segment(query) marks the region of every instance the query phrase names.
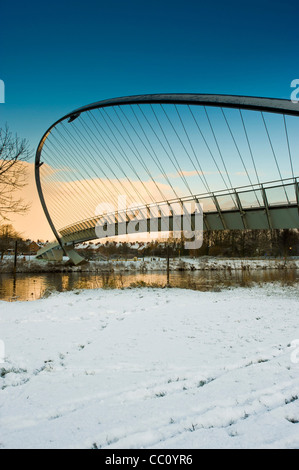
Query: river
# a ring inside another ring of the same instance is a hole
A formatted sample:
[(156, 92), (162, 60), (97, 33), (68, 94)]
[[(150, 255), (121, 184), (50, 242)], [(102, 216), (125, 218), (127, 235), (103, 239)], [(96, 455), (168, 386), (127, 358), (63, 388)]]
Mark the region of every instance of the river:
[[(165, 287), (167, 283), (167, 276), (165, 272), (137, 273), (84, 273), (75, 272), (71, 273), (19, 273), (15, 275), (11, 274), (0, 274), (0, 300), (11, 301), (31, 301), (46, 297), (54, 292), (73, 291), (84, 289), (90, 289), (103, 288), (116, 289), (134, 287)], [(286, 285), (293, 285), (299, 283), (299, 269), (286, 270), (268, 269), (269, 270), (234, 271), (230, 272), (214, 271), (176, 271), (170, 272), (169, 283), (170, 287), (193, 289), (203, 291), (217, 290), (237, 286), (250, 286), (256, 283), (276, 282)]]

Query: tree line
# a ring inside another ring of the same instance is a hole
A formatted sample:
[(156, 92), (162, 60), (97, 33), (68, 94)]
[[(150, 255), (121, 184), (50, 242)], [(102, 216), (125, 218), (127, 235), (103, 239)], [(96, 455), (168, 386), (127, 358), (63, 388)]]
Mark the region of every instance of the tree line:
[(19, 232), (17, 232), (11, 224), (2, 224), (0, 227), (0, 262), (2, 262), (5, 255), (14, 254), (15, 250), (20, 254), (32, 254), (37, 250), (33, 250), (32, 245), (38, 246), (34, 241), (33, 243), (30, 239), (25, 240)]
[(212, 256), (241, 257), (257, 257), (261, 256), (278, 257), (299, 256), (299, 230), (295, 229), (274, 229), (272, 230), (237, 230), (215, 231), (205, 231), (203, 235), (203, 245), (197, 252), (197, 256), (207, 255)]
[(286, 230), (238, 230), (216, 231), (203, 231), (203, 243), (200, 249), (194, 250), (187, 250), (185, 247), (185, 240), (183, 236), (180, 239), (172, 237), (171, 233), (168, 239), (159, 239), (144, 243), (139, 241), (139, 250), (131, 247), (135, 243), (109, 241), (95, 245), (91, 243), (80, 250), (83, 256), (87, 259), (96, 259), (99, 254), (108, 258), (115, 257), (164, 257), (169, 256), (173, 257), (186, 256), (198, 257), (205, 256), (216, 256), (245, 258), (250, 257), (282, 257), (299, 256), (299, 230), (284, 229)]

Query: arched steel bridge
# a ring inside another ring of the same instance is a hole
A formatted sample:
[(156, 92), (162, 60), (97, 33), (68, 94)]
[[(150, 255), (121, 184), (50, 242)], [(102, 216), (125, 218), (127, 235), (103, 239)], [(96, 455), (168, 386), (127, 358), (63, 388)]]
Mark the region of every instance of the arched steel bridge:
[[(173, 221), (185, 202), (202, 204), (204, 230), (265, 229), (299, 228), (299, 105), (288, 100), (239, 96), (191, 94), (161, 94), (132, 96), (101, 101), (77, 109), (58, 120), (43, 135), (36, 152), (35, 169), (36, 184), (43, 209), (57, 241), (48, 245), (38, 252), (38, 256), (57, 260), (63, 252), (76, 264), (83, 260), (73, 248), (76, 243), (99, 238), (98, 225), (109, 234), (124, 234), (133, 219), (138, 227), (138, 233), (151, 231), (151, 224), (154, 218), (156, 231), (164, 231), (163, 216), (168, 218), (170, 231), (174, 230)], [(125, 196), (130, 203), (130, 209), (116, 206), (119, 194)], [(191, 225), (195, 216), (191, 212)]]

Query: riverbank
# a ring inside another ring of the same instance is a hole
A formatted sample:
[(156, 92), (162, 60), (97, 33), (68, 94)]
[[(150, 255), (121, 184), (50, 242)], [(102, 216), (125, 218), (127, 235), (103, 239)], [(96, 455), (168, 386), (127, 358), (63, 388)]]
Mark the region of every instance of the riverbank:
[(49, 296), (56, 292), (75, 291), (86, 289), (122, 289), (152, 287), (163, 288), (167, 287), (205, 291), (216, 291), (238, 287), (248, 287), (260, 286), (270, 283), (275, 283), (280, 286), (299, 286), (299, 269), (265, 269), (263, 270), (229, 270), (181, 271), (172, 271), (168, 273), (164, 271), (151, 271), (143, 273), (137, 271), (107, 272), (76, 272), (32, 273), (0, 274), (0, 300), (12, 301), (32, 301)]
[[(29, 259), (25, 257), (18, 260), (16, 270), (17, 273), (39, 273), (72, 272), (138, 272), (142, 273), (151, 272), (167, 272), (167, 260), (162, 258), (148, 258), (140, 259), (101, 261), (90, 261), (78, 266), (73, 266), (68, 263), (67, 258), (60, 262), (50, 262), (33, 258)], [(169, 266), (169, 271), (232, 271), (241, 270), (245, 271), (274, 269), (283, 270), (299, 269), (299, 259), (274, 259), (256, 258), (252, 259), (248, 258), (216, 258), (212, 257), (190, 258), (182, 258), (170, 259)], [(6, 257), (0, 264), (0, 273), (10, 273), (14, 271), (13, 261), (12, 257)]]
[(258, 288), (238, 288), (217, 292), (201, 292), (173, 289), (92, 290), (54, 294), (48, 298), (32, 302), (0, 302), (0, 331), (5, 350), (5, 363), (1, 365), (0, 384), (1, 409), (0, 424), (0, 447), (5, 448), (91, 448), (97, 449), (146, 448), (186, 449), (197, 448), (299, 448), (298, 365), (294, 341), (299, 337), (297, 316), (299, 296), (297, 287), (280, 287), (273, 284)]

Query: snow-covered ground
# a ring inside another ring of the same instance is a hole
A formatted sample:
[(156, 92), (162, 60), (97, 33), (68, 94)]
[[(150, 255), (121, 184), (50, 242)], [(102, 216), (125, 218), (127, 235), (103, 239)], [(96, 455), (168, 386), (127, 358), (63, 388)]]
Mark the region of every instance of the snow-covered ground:
[(203, 292), (175, 289), (155, 289), (93, 290), (61, 293), (33, 302), (0, 302), (0, 339), (5, 347), (5, 363), (0, 366), (0, 447), (5, 448), (247, 448), (299, 448), (299, 355), (292, 342), (299, 338), (298, 305), (298, 288), (268, 284), (259, 288), (238, 288), (216, 292)]

